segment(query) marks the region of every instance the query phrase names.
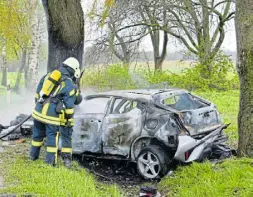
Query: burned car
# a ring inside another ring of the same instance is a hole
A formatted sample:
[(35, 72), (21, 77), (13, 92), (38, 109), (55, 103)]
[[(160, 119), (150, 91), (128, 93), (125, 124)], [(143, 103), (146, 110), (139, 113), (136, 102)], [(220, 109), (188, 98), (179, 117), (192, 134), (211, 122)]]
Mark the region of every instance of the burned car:
[(222, 132), (228, 125), (223, 125), (220, 117), (215, 105), (208, 101), (192, 94), (187, 91), (178, 89), (166, 89), (164, 90), (134, 90), (114, 91), (95, 94), (86, 96), (84, 102), (79, 106), (75, 115), (75, 123), (73, 135), (73, 154), (97, 155), (95, 157), (114, 158), (132, 161), (137, 163), (137, 168), (140, 175), (147, 179), (153, 179), (164, 175), (169, 171), (171, 160), (176, 160), (185, 163), (202, 160), (213, 156), (220, 157), (223, 155), (230, 156), (231, 151), (224, 143), (227, 139)]
[[(152, 179), (160, 177), (166, 174), (170, 169), (170, 165), (172, 161), (178, 161), (182, 163), (188, 163), (194, 161), (200, 161), (213, 158), (227, 157), (231, 157), (231, 151), (225, 144), (227, 139), (223, 132), (227, 125), (223, 125), (218, 112), (214, 104), (204, 99), (194, 95), (185, 90), (177, 89), (151, 89), (149, 90), (129, 90), (105, 92), (85, 96), (83, 101), (76, 109), (74, 118), (75, 124), (72, 139), (73, 154), (102, 158), (126, 160), (132, 162), (136, 162), (137, 169), (140, 175), (146, 179)], [(30, 123), (25, 123), (22, 130), (28, 130)]]

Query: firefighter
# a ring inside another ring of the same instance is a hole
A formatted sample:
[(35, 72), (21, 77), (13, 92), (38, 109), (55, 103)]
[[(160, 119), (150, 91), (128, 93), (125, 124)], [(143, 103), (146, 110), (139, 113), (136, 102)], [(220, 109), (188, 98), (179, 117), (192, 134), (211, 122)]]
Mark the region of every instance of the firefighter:
[[(60, 127), (61, 145), (61, 154), (64, 165), (68, 168), (72, 167), (71, 166), (72, 156), (72, 136), (73, 128), (70, 124), (70, 126), (62, 126)], [(81, 96), (79, 88), (76, 86), (75, 90), (76, 100), (74, 104), (77, 105), (79, 105), (82, 101), (82, 96)]]
[(36, 94), (36, 104), (32, 114), (34, 121), (34, 127), (32, 139), (32, 143), (30, 153), (30, 158), (33, 160), (39, 159), (40, 149), (43, 144), (44, 138), (46, 138), (46, 156), (45, 161), (47, 164), (56, 165), (57, 163), (58, 141), (59, 137), (60, 127), (63, 126), (71, 128), (73, 125), (74, 104), (76, 100), (75, 88), (75, 84), (73, 82), (74, 77), (76, 79), (80, 77), (80, 66), (78, 60), (72, 57), (70, 57), (63, 62), (62, 66), (58, 69), (44, 76), (40, 81), (37, 87)]

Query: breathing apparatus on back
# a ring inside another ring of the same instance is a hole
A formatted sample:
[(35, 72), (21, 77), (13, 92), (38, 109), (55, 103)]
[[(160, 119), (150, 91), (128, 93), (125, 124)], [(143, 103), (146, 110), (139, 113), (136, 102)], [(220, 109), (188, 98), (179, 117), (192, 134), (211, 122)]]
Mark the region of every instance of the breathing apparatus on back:
[[(41, 90), (39, 94), (39, 98), (38, 102), (43, 103), (45, 99), (46, 98), (50, 97), (53, 92), (60, 84), (62, 80), (62, 75), (60, 71), (58, 70), (54, 70), (54, 71), (46, 76)], [(81, 73), (80, 70), (80, 66), (78, 60), (72, 57), (66, 59), (63, 63), (64, 66), (71, 68), (74, 74), (74, 76), (76, 79), (80, 78)]]

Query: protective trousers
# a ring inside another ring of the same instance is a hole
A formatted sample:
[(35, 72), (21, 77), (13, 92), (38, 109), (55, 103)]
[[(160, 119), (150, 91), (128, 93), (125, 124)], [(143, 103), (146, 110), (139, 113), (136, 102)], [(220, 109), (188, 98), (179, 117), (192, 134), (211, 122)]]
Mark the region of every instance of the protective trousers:
[(30, 158), (33, 160), (39, 159), (40, 149), (43, 144), (44, 138), (46, 138), (46, 155), (45, 162), (48, 164), (52, 165), (56, 165), (57, 163), (58, 144), (59, 136), (59, 126), (58, 126), (42, 123), (36, 120), (34, 120), (34, 126), (32, 140), (32, 144), (30, 152)]
[(72, 135), (73, 127), (62, 127), (64, 126), (60, 127), (61, 143), (61, 147), (62, 145), (61, 151), (62, 155), (66, 155), (67, 154), (71, 155), (72, 153)]

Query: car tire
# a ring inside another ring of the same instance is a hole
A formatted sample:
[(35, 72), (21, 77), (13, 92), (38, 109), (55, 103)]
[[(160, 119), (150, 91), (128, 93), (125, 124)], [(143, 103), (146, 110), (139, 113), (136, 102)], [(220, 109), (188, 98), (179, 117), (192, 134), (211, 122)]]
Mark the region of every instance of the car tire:
[(168, 173), (169, 169), (170, 159), (167, 152), (167, 155), (165, 151), (165, 150), (160, 147), (161, 146), (153, 145), (149, 145), (151, 146), (144, 147), (139, 154), (137, 158), (137, 169), (139, 174), (145, 179), (156, 179), (162, 177)]

